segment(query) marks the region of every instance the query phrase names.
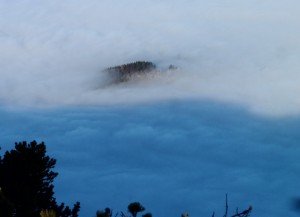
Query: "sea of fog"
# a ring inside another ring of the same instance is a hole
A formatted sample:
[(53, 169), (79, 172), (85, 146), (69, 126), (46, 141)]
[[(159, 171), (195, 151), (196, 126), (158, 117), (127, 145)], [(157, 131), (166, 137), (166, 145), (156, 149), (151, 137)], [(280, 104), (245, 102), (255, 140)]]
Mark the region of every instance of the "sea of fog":
[(191, 216), (211, 216), (214, 210), (217, 216), (223, 216), (225, 209), (225, 194), (229, 195), (229, 212), (233, 214), (237, 206), (241, 210), (253, 206), (253, 216), (299, 216), (292, 206), (293, 200), (300, 197), (299, 186), (300, 118), (271, 119), (254, 116), (242, 109), (235, 106), (207, 101), (171, 101), (167, 102), (135, 106), (72, 108), (41, 110), (14, 110), (0, 109), (0, 134), (2, 151), (12, 149), (15, 141), (46, 141), (48, 154), (58, 160), (56, 171), (60, 173), (55, 182), (56, 200), (72, 204), (79, 200), (82, 206), (80, 216), (95, 216), (96, 210), (110, 207), (117, 211), (127, 211), (127, 206), (130, 202), (139, 201), (155, 216), (178, 216), (187, 210)]
[[(231, 214), (237, 207), (246, 209), (250, 205), (254, 206), (253, 216), (267, 216), (278, 217), (299, 215), (291, 206), (293, 198), (298, 198), (300, 161), (299, 162), (300, 92), (299, 56), (300, 44), (299, 1), (249, 0), (242, 1), (236, 0), (189, 1), (177, 0), (146, 0), (142, 2), (135, 0), (38, 1), (30, 0), (10, 1), (0, 0), (0, 137), (1, 153), (13, 147), (15, 141), (34, 140), (46, 142), (48, 154), (59, 160), (56, 170), (60, 173), (55, 183), (55, 190), (58, 201), (65, 201), (70, 204), (79, 200), (82, 205), (80, 217), (93, 217), (97, 209), (109, 206), (116, 210), (125, 210), (129, 202), (140, 201), (154, 216), (178, 216), (187, 210), (191, 216), (211, 216), (214, 210), (217, 216), (223, 215), (225, 204), (225, 194), (228, 193)], [(115, 85), (108, 85), (109, 78), (104, 68), (139, 60), (154, 62), (162, 70), (173, 64), (179, 68), (175, 71), (167, 71), (153, 78), (141, 79)]]

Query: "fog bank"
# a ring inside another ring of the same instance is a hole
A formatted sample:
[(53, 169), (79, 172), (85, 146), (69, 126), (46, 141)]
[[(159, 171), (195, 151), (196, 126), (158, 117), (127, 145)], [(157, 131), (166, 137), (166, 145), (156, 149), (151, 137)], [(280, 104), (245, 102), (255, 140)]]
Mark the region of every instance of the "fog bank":
[[(210, 1), (144, 1), (143, 4), (135, 0), (123, 1), (99, 1), (91, 0), (83, 2), (61, 1), (56, 0), (39, 2), (27, 0), (17, 2), (0, 0), (0, 66), (0, 96), (1, 104), (37, 106), (86, 105), (96, 105), (140, 103), (162, 100), (191, 98), (208, 99), (239, 104), (256, 113), (267, 115), (294, 115), (300, 112), (300, 100), (297, 96), (300, 91), (299, 59), (300, 17), (297, 9), (300, 5), (299, 1), (289, 0), (284, 2), (264, 1), (243, 1), (231, 0), (226, 2), (218, 0)], [(101, 71), (107, 67), (137, 60), (152, 61), (162, 68), (171, 63), (180, 67), (179, 71), (154, 80), (109, 87), (103, 87), (106, 78)]]

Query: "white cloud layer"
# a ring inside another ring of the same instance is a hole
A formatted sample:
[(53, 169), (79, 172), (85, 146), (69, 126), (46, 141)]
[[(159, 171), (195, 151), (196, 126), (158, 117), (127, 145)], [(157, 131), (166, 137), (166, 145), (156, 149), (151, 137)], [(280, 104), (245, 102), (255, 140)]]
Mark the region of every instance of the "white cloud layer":
[[(266, 0), (260, 1), (215, 0), (211, 1), (146, 1), (140, 2), (136, 0), (120, 1), (97, 0), (79, 1), (44, 1), (40, 2), (32, 0), (14, 1), (0, 0), (0, 99), (2, 104), (40, 106), (83, 105), (101, 105), (125, 103), (137, 103), (161, 100), (194, 98), (215, 100), (243, 105), (253, 112), (268, 115), (294, 115), (300, 112), (300, 101), (298, 94), (300, 90), (299, 59), (300, 29), (298, 9), (300, 5), (299, 1), (291, 0), (282, 2)], [(109, 66), (130, 62), (136, 60), (147, 60), (152, 61), (163, 67), (169, 64), (181, 66), (181, 71), (156, 80), (106, 88), (98, 88), (106, 80), (101, 70)]]

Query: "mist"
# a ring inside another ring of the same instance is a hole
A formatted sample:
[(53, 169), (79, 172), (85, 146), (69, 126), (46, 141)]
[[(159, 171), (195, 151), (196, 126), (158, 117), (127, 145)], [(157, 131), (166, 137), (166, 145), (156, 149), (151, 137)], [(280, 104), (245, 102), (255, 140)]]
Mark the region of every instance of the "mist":
[[(58, 160), (57, 169), (59, 175), (55, 185), (57, 199), (71, 205), (78, 199), (82, 205), (80, 216), (93, 217), (96, 211), (110, 205), (115, 211), (126, 210), (128, 203), (139, 200), (154, 216), (175, 216), (187, 211), (193, 216), (211, 216), (214, 210), (218, 216), (223, 215), (225, 194), (229, 194), (230, 213), (234, 213), (237, 206), (242, 210), (252, 204), (254, 216), (296, 216), (289, 205), (290, 199), (299, 197), (299, 165), (300, 91), (299, 56), (300, 46), (299, 1), (241, 0), (186, 1), (180, 0), (146, 0), (142, 2), (135, 0), (38, 1), (30, 0), (9, 1), (0, 0), (0, 137), (1, 153), (12, 148), (15, 141), (45, 141), (49, 155)], [(110, 85), (108, 74), (103, 70), (108, 67), (141, 60), (154, 62), (162, 72), (159, 76)], [(178, 66), (178, 71), (163, 71), (171, 64)]]
[[(135, 0), (126, 1), (100, 1), (70, 2), (50, 1), (38, 2), (27, 0), (15, 2), (1, 1), (0, 12), (0, 50), (1, 77), (0, 84), (0, 99), (2, 104), (9, 105), (35, 106), (88, 105), (136, 104), (174, 99), (208, 99), (242, 105), (250, 111), (258, 114), (276, 116), (297, 115), (300, 110), (300, 101), (298, 97), (300, 77), (298, 73), (299, 43), (300, 34), (298, 8), (300, 3), (290, 0), (284, 3), (271, 1), (192, 1), (145, 1), (141, 4)], [(181, 69), (176, 73), (167, 74), (161, 78), (131, 84), (108, 87), (104, 85), (106, 80), (104, 68), (137, 60), (151, 61), (163, 68), (171, 63)]]

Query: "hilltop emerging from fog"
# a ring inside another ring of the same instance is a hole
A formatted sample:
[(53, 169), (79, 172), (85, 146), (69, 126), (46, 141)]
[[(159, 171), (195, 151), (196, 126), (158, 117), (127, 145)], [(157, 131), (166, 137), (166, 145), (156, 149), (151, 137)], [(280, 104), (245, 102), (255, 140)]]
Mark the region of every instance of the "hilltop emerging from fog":
[[(107, 68), (105, 71), (108, 72), (109, 76), (112, 78), (112, 82), (115, 83), (125, 82), (135, 78), (159, 75), (158, 74), (162, 71), (158, 69), (157, 69), (156, 65), (152, 62), (146, 61), (137, 61), (135, 62), (129, 63), (116, 66)], [(172, 70), (176, 69), (176, 67), (172, 65), (170, 65), (168, 69)]]
[(143, 74), (148, 73), (156, 70), (156, 66), (154, 63), (145, 61), (138, 61), (130, 63), (119, 65), (118, 66), (110, 67), (107, 69), (106, 70), (115, 78), (115, 82), (124, 82), (129, 80), (130, 78), (145, 75)]

